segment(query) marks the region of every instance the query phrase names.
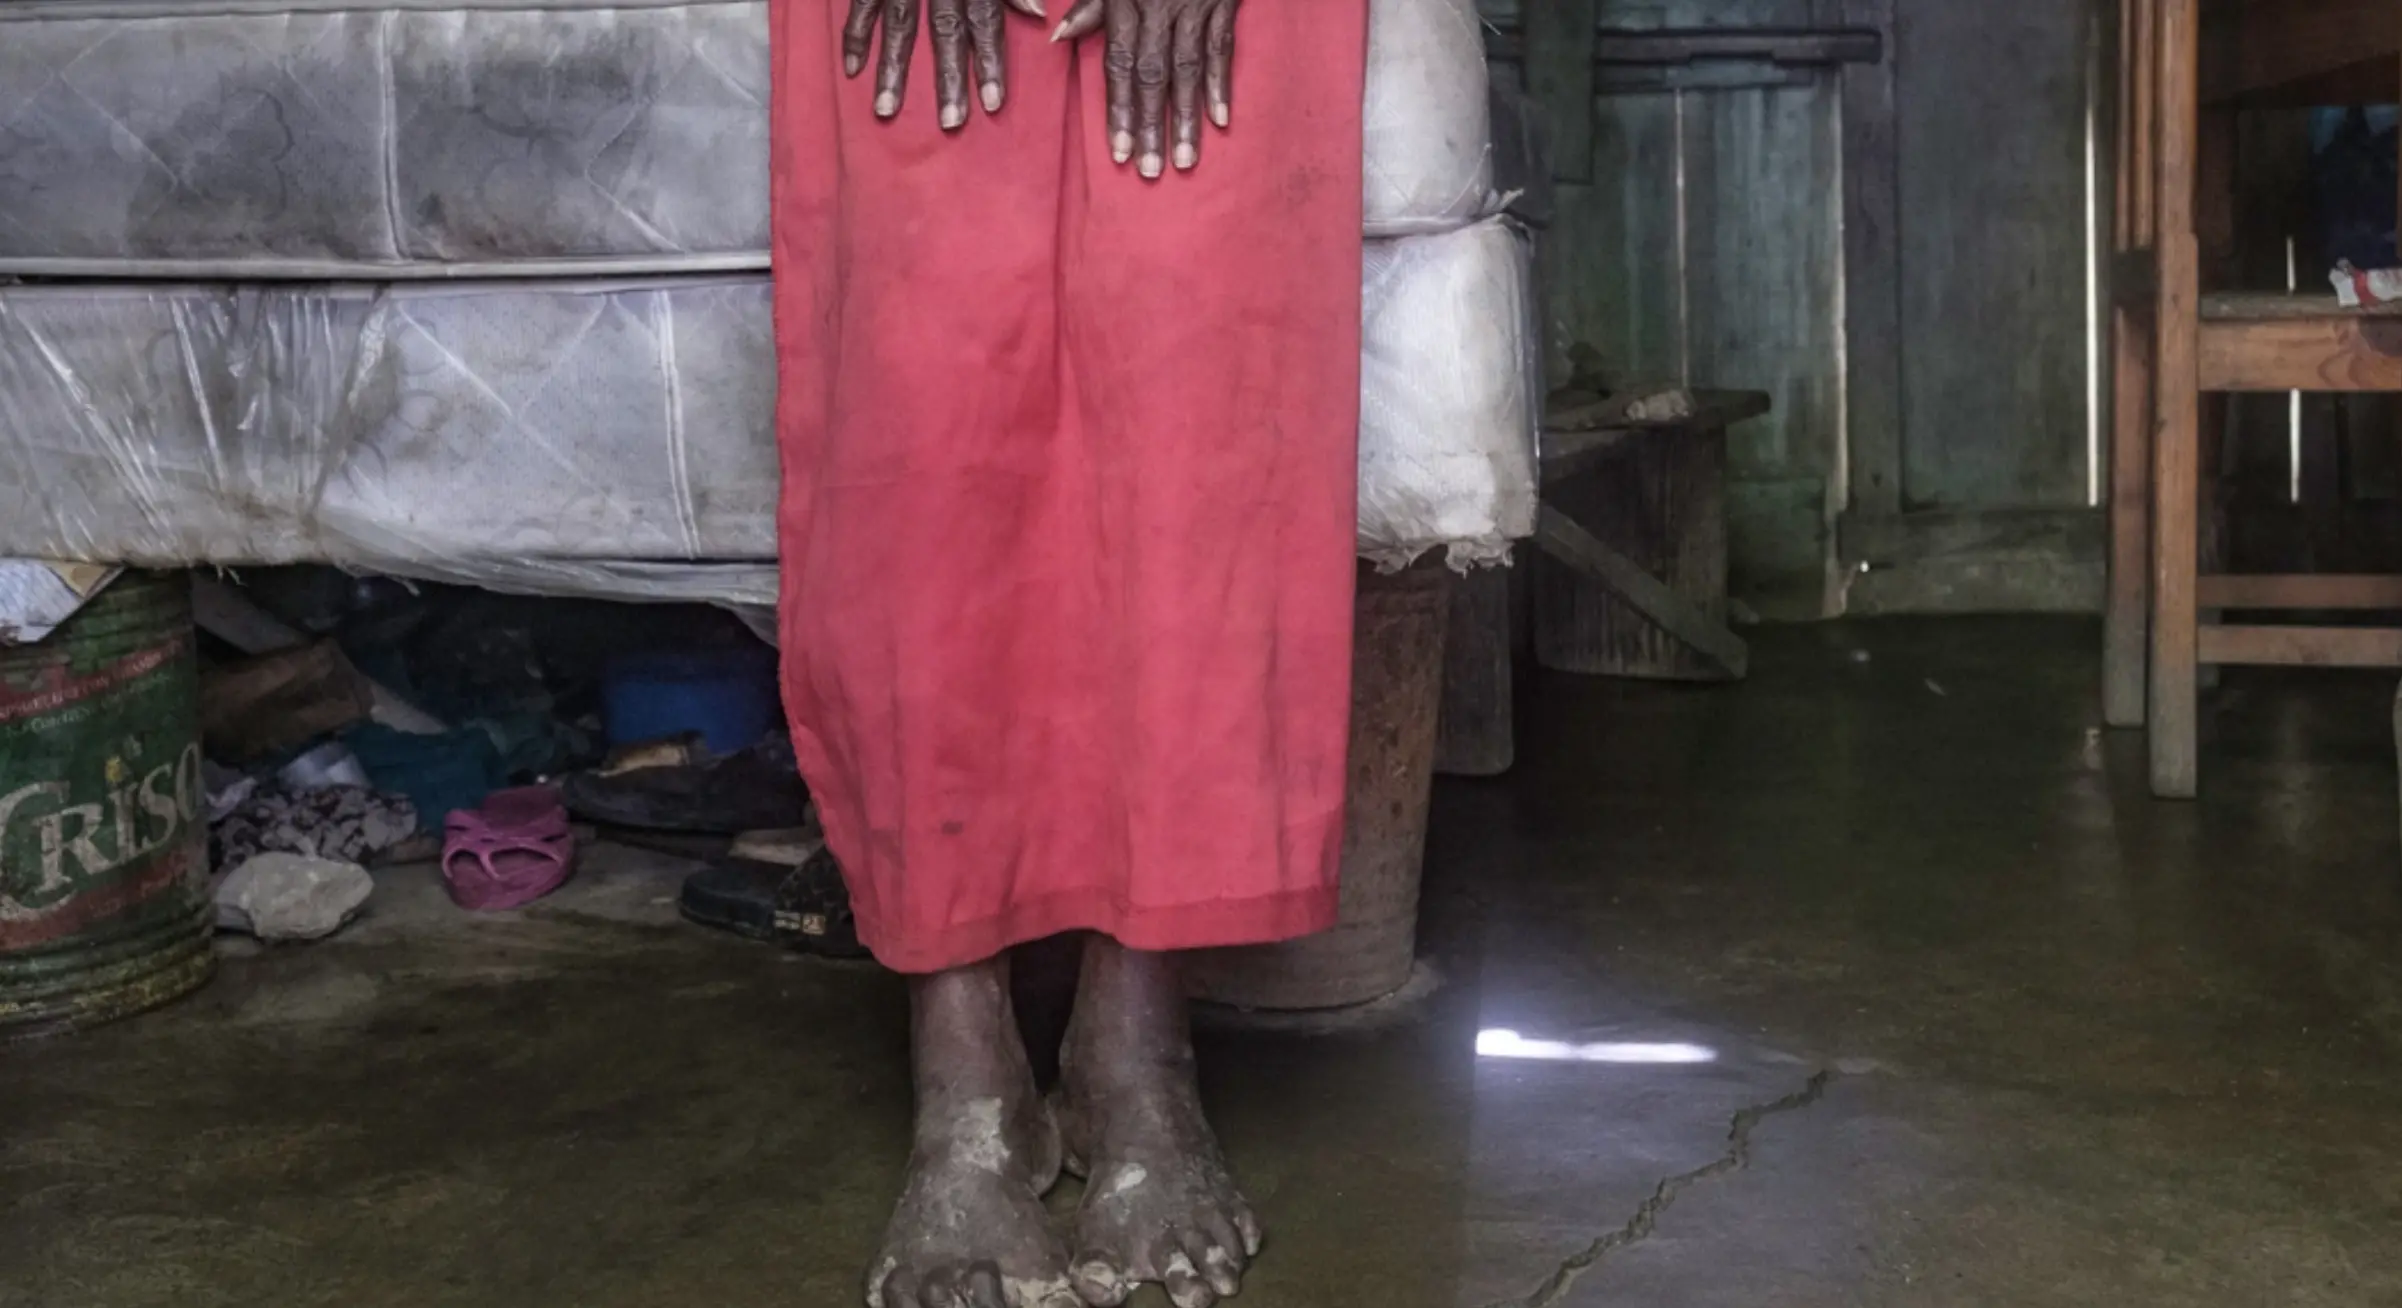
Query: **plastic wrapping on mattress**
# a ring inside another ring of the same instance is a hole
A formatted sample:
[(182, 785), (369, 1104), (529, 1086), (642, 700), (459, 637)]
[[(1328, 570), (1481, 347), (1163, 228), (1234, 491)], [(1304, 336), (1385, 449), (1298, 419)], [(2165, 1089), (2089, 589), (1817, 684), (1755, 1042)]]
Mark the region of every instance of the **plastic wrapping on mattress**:
[[(363, 4), (353, 0), (18, 0), (0, 4), (0, 274), (199, 279), (386, 279), (492, 275), (627, 275), (766, 268), (769, 48), (764, 4), (719, 2), (508, 0)], [(1451, 228), (1491, 210), (1482, 37), (1469, 0), (1374, 0), (1364, 204), (1373, 233)]]
[[(774, 378), (770, 297), (763, 277), (661, 281), (367, 286), (0, 286), (0, 555), (145, 564), (326, 562), (401, 575), (554, 593), (771, 602), (778, 472), (772, 433)], [(1450, 544), (1454, 563), (1494, 560), (1531, 529), (1534, 487), (1525, 254), (1511, 227), (1495, 220), (1453, 234), (1370, 242), (1366, 263), (1360, 543), (1364, 554), (1389, 564)]]
[(770, 434), (774, 388), (770, 302), (764, 279), (699, 279), (672, 284), (367, 287), (0, 287), (0, 555), (148, 563), (329, 561), (415, 575), (513, 570), (539, 580), (595, 559), (619, 567), (649, 561), (773, 559), (777, 470)]
[(1383, 566), (1396, 567), (1444, 545), (1455, 568), (1506, 560), (1510, 542), (1533, 535), (1538, 497), (1535, 327), (1529, 286), (1531, 254), (1527, 241), (1509, 221), (1494, 219), (1454, 233), (1369, 242), (1366, 254), (1359, 518), (1361, 554)]

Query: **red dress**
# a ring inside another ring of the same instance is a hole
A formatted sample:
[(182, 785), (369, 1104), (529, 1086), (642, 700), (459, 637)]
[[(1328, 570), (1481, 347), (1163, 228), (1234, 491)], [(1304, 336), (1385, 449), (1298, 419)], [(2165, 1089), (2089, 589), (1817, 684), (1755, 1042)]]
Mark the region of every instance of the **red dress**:
[(775, 7), (774, 244), (780, 395), (783, 686), (802, 767), (847, 874), (863, 939), (889, 967), (919, 973), (980, 961), (1016, 943), (1081, 928), (1155, 951), (1277, 940), (1332, 925), (1345, 786), (1359, 397), (1362, 125), (1367, 0), (1268, 0), (1244, 7), (1238, 24), (1233, 130), (1207, 128), (1199, 170), (1146, 183), (1108, 158), (1100, 42), (1052, 47), (1040, 23), (1009, 19), (1009, 103), (946, 137), (935, 124), (932, 53), (923, 35), (901, 117), (876, 121), (870, 82), (839, 75), (840, 0), (779, 0)]

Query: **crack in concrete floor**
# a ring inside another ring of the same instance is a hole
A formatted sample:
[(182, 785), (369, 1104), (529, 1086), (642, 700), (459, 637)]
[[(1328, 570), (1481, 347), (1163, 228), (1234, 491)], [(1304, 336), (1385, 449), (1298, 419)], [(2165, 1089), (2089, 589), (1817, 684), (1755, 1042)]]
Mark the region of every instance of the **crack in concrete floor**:
[(1832, 1069), (1820, 1069), (1799, 1089), (1775, 1100), (1744, 1107), (1732, 1116), (1725, 1149), (1713, 1160), (1697, 1168), (1662, 1179), (1651, 1194), (1622, 1225), (1601, 1235), (1585, 1248), (1566, 1259), (1532, 1293), (1516, 1298), (1494, 1301), (1485, 1308), (1554, 1308), (1581, 1277), (1617, 1252), (1650, 1237), (1661, 1217), (1688, 1188), (1725, 1173), (1742, 1169), (1749, 1164), (1752, 1134), (1760, 1122), (1769, 1117), (1808, 1108), (1822, 1097), (1834, 1074)]

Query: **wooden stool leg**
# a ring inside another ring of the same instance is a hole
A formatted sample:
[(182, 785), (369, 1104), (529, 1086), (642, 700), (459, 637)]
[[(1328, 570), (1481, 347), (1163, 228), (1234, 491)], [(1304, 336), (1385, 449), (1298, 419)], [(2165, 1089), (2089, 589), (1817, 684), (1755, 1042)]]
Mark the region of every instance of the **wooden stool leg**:
[(2197, 624), (2196, 574), (2199, 537), (2199, 405), (2194, 283), (2198, 275), (2193, 237), (2172, 235), (2163, 240), (2163, 283), (2181, 282), (2185, 290), (2164, 292), (2158, 332), (2157, 423), (2153, 444), (2153, 556), (2149, 727), (2152, 789), (2163, 798), (2192, 798), (2198, 789)]
[(2157, 19), (2158, 97), (2157, 283), (2155, 401), (2158, 417), (2152, 452), (2153, 563), (2149, 740), (2152, 790), (2163, 798), (2192, 798), (2198, 791), (2197, 612), (2196, 582), (2200, 499), (2199, 363), (2199, 253), (2193, 218), (2199, 130), (2199, 6), (2196, 0), (2164, 0)]
[[(2103, 709), (2108, 726), (2141, 727), (2146, 719), (2147, 697), (2152, 411), (2154, 344), (2152, 305), (2124, 298), (2128, 289), (2111, 286), (2113, 400), (2108, 429), (2109, 556), (2105, 624)], [(2113, 248), (2123, 254), (2150, 250), (2154, 235), (2153, 49), (2157, 0), (2121, 0), (2118, 54)]]
[(2105, 722), (2112, 727), (2142, 727), (2146, 717), (2150, 541), (2153, 346), (2149, 313), (2123, 306), (2113, 311), (2113, 408), (2110, 422), (2109, 507), (2110, 544), (2105, 632), (2103, 701)]

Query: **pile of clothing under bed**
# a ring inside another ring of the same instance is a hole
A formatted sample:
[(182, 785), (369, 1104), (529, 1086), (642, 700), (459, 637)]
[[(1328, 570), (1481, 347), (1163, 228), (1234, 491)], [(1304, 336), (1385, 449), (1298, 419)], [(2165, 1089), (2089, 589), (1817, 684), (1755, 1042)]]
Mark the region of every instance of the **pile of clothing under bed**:
[[(25, 0), (0, 6), (0, 555), (152, 564), (313, 562), (522, 590), (772, 603), (775, 532), (774, 362), (768, 279), (768, 37), (764, 3), (409, 0), (379, 6), (302, 0)], [(1496, 560), (1534, 527), (1535, 358), (1528, 245), (1495, 192), (1482, 33), (1471, 0), (1371, 0), (1360, 550), (1389, 566), (1441, 549), (1458, 565)]]

